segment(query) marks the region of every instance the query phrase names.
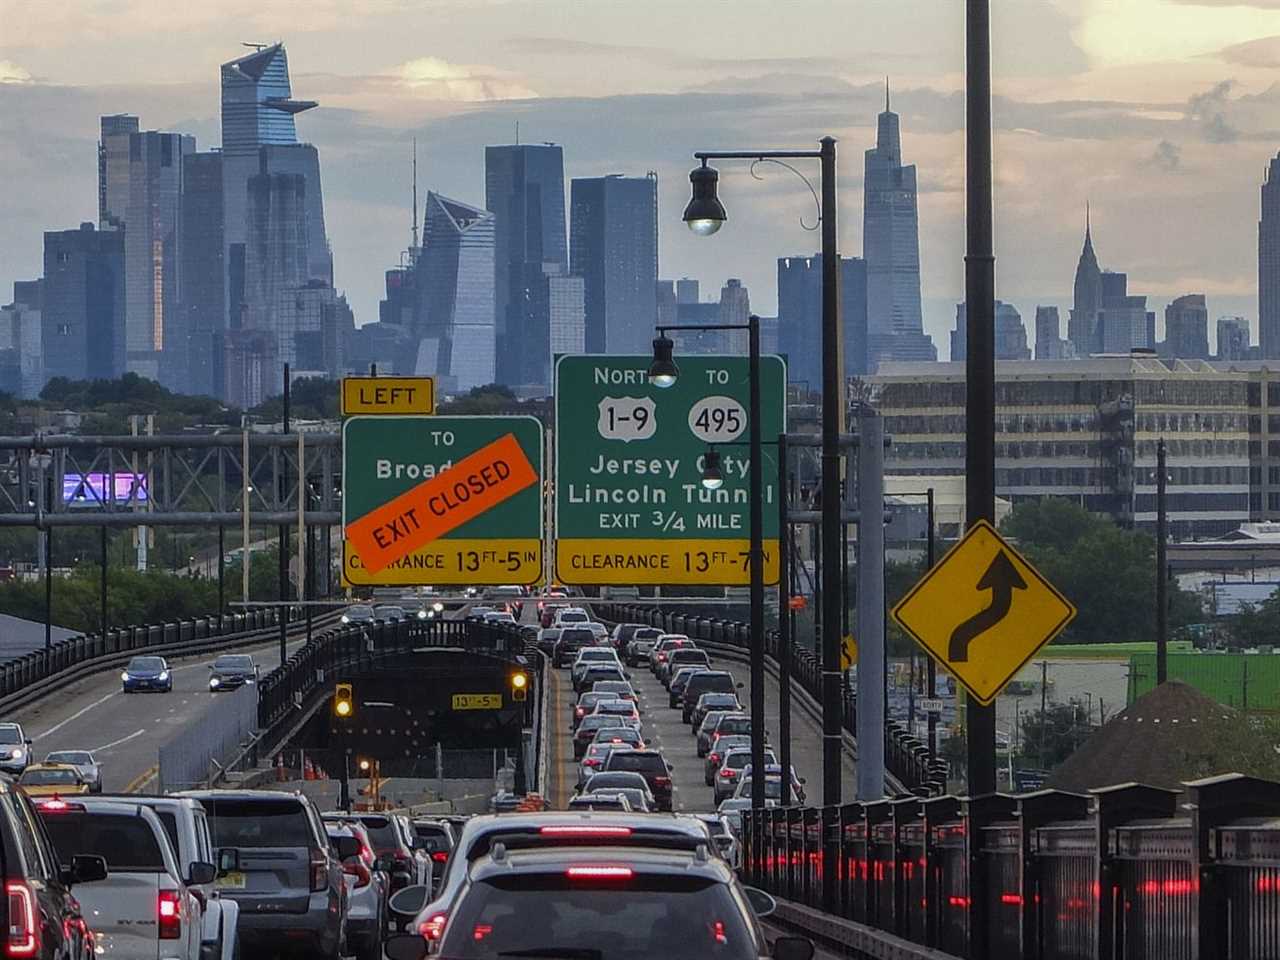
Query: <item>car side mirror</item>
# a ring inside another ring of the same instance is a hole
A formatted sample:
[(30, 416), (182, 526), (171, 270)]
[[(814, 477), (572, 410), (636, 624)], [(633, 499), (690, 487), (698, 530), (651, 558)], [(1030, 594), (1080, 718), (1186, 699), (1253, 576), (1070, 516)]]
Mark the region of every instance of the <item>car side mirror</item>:
[(773, 960), (812, 960), (815, 951), (813, 943), (809, 939), (802, 937), (779, 937), (774, 941), (772, 953)]
[(427, 941), (421, 935), (415, 933), (411, 934), (399, 934), (388, 937), (384, 943), (384, 951), (389, 960), (422, 960), (426, 957)]
[(776, 899), (768, 893), (758, 888), (743, 885), (743, 892), (754, 914), (760, 919), (770, 915), (776, 910), (777, 904)]
[(666, 765), (668, 773), (669, 772), (674, 772), (674, 768), (672, 764), (668, 763)]
[[(421, 911), (428, 901), (431, 895), (430, 885), (410, 885), (400, 890), (389, 899), (388, 906), (392, 913), (398, 918), (408, 921), (415, 917)], [(419, 934), (416, 938), (421, 942), (426, 943)]]
[(65, 873), (63, 878), (67, 885), (100, 881), (106, 879), (108, 875), (107, 863), (103, 857), (94, 855), (79, 854), (73, 856), (71, 869)]
[(213, 664), (208, 664), (207, 668), (211, 673), (214, 669)]
[(26, 738), (24, 741), (25, 744), (29, 746), (33, 744), (33, 740), (30, 738)]
[(191, 864), (187, 884), (194, 886), (204, 885), (214, 882), (218, 872), (215, 864), (197, 861)]
[(806, 778), (802, 777), (798, 777), (798, 782), (802, 785), (806, 784), (807, 782)]
[(217, 852), (217, 867), (219, 875), (225, 875), (231, 872), (239, 870), (240, 864), (240, 858), (238, 849), (230, 847), (220, 848)]
[(358, 857), (361, 852), (361, 842), (357, 837), (346, 835), (331, 838), (331, 843), (339, 859), (343, 861), (353, 857)]

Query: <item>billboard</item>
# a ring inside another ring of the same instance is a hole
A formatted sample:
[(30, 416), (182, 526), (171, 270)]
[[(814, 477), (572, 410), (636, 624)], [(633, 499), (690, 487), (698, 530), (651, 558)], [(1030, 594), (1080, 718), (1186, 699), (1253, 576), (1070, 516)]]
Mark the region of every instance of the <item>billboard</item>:
[(127, 472), (118, 472), (110, 474), (99, 472), (64, 474), (62, 485), (62, 501), (71, 507), (101, 507), (109, 503), (116, 505), (133, 505), (147, 503), (148, 499), (146, 475)]

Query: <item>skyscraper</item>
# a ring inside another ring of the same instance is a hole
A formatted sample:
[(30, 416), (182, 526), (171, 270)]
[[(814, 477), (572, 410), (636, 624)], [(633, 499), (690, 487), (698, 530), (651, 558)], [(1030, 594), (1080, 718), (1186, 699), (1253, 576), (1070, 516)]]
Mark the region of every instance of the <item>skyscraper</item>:
[(1259, 342), (1262, 359), (1280, 359), (1280, 153), (1270, 163), (1261, 190), (1261, 214), (1258, 231)]
[[(1019, 312), (1013, 305), (995, 300), (994, 342), (996, 360), (1029, 360), (1032, 353), (1028, 347), (1026, 329)], [(955, 327), (950, 336), (951, 346), (950, 361), (964, 361), (967, 357), (967, 309), (965, 303), (957, 303)]]
[[(721, 291), (717, 320), (718, 324), (729, 326), (745, 326), (748, 322), (751, 311), (748, 291), (739, 278), (732, 278), (727, 280)], [(749, 352), (749, 333), (745, 330), (724, 331), (727, 354), (743, 355)]]
[(181, 258), (180, 206), (183, 187), (183, 156), (195, 151), (195, 138), (175, 133), (148, 131), (130, 134), (129, 199), (125, 220), (126, 369), (175, 389), (184, 389), (186, 382), (185, 360), (186, 342), (179, 305)]
[(586, 352), (585, 283), (583, 277), (571, 276), (546, 276), (546, 285), (550, 322), (550, 352), (552, 357), (568, 354), (581, 354)]
[(887, 81), (885, 110), (878, 117), (877, 146), (865, 152), (863, 246), (867, 277), (867, 317), (869, 360), (872, 365), (883, 359), (936, 359), (936, 349), (923, 330), (921, 300), (916, 167), (903, 165), (898, 114), (891, 112)]
[(126, 372), (125, 309), (125, 240), (120, 231), (96, 231), (93, 223), (82, 223), (79, 229), (44, 233), (44, 279), (41, 346), (45, 379), (60, 376), (72, 379), (112, 379)]
[(1068, 338), (1077, 357), (1085, 357), (1099, 353), (1128, 353), (1135, 348), (1155, 348), (1155, 313), (1146, 309), (1146, 296), (1128, 294), (1126, 273), (1101, 270), (1092, 242), (1090, 216), (1086, 209), (1086, 233), (1074, 280), (1074, 299), (1068, 322)]
[[(778, 350), (787, 360), (788, 381), (805, 382), (817, 390), (822, 381), (821, 327), (822, 321), (822, 257), (816, 255), (811, 257), (788, 257), (778, 259), (778, 315), (777, 322)], [(867, 265), (863, 259), (841, 257), (841, 300), (843, 329), (844, 369), (846, 376), (860, 376), (868, 373)]]
[(1066, 341), (1061, 338), (1061, 324), (1059, 311), (1056, 306), (1043, 306), (1037, 305), (1035, 319), (1035, 360), (1059, 360), (1068, 359), (1074, 355), (1070, 341)]
[(572, 180), (571, 189), (570, 248), (570, 274), (584, 278), (586, 303), (586, 351), (593, 353), (634, 354), (648, 350), (657, 316), (655, 286), (658, 274), (657, 183), (656, 173), (642, 178), (617, 175)]
[(1180, 297), (1171, 302), (1165, 309), (1165, 340), (1159, 349), (1162, 356), (1186, 359), (1208, 359), (1210, 355), (1208, 341), (1208, 313), (1205, 295), (1195, 294)]
[(1077, 356), (1084, 357), (1100, 351), (1101, 347), (1098, 331), (1098, 314), (1102, 307), (1102, 275), (1092, 243), (1090, 218), (1086, 210), (1086, 232), (1083, 246), (1075, 274), (1073, 303), (1068, 322), (1068, 340), (1072, 343)]
[(1217, 359), (1224, 361), (1236, 361), (1252, 359), (1253, 351), (1250, 342), (1250, 328), (1245, 318), (1237, 316), (1224, 316), (1217, 319)]
[(494, 290), (495, 217), (490, 212), (429, 191), (423, 221), (423, 250), (416, 266), (415, 284), (421, 298), (418, 316), (421, 327), (414, 332), (419, 342), (416, 372), (438, 376), (443, 390), (465, 391), (494, 382), (496, 356)]
[(43, 369), (42, 336), (43, 280), (14, 282), (13, 303), (0, 306), (0, 389), (22, 398), (35, 398), (44, 385)]
[(568, 274), (562, 147), (552, 144), (520, 144), (485, 147), (486, 207), (494, 216), (494, 291), (497, 356), (496, 381), (508, 385), (549, 383), (550, 317), (537, 305), (547, 299), (535, 295), (548, 275)]
[(226, 329), (223, 190), (222, 157), (220, 152), (190, 153), (183, 158), (184, 166), (180, 221), (181, 247), (180, 304), (183, 328), (186, 333), (186, 359), (187, 381), (184, 391), (211, 396), (221, 396), (224, 390), (223, 335)]
[(129, 201), (130, 135), (139, 132), (139, 118), (128, 113), (100, 117), (100, 139), (98, 147), (98, 168), (99, 228), (119, 227), (123, 224)]

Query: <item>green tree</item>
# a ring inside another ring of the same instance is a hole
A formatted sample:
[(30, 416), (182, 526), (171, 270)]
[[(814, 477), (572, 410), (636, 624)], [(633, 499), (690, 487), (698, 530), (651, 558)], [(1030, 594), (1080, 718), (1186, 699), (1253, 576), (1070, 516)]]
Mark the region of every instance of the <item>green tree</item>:
[(1020, 725), (1021, 750), (1015, 763), (1043, 770), (1051, 770), (1061, 763), (1077, 749), (1091, 733), (1093, 728), (1086, 722), (1077, 704), (1051, 704), (1044, 712), (1037, 710), (1023, 718)]
[(1243, 719), (1235, 715), (1230, 715), (1189, 726), (1178, 744), (1184, 755), (1184, 767), (1190, 771), (1189, 779), (1235, 772), (1270, 780), (1280, 780), (1280, 719), (1273, 717), (1251, 717)]
[[(290, 417), (302, 420), (336, 419), (340, 414), (340, 387), (338, 381), (327, 377), (302, 377), (292, 381), (290, 385)], [(280, 420), (283, 416), (283, 395), (279, 394), (268, 398), (249, 411), (254, 417), (270, 421)]]
[(1242, 603), (1238, 612), (1230, 618), (1228, 626), (1233, 647), (1255, 647), (1263, 645), (1280, 645), (1280, 590), (1278, 590), (1259, 604)]

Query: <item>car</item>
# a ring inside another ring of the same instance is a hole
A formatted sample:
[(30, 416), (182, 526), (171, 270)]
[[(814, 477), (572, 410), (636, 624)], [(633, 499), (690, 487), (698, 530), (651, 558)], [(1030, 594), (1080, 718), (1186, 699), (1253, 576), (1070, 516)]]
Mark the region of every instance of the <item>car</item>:
[(497, 612), (497, 608), (489, 604), (484, 604), (476, 603), (470, 605), (467, 610), (467, 618), (483, 619), (486, 614), (493, 612)]
[(499, 623), (513, 624), (517, 623), (516, 617), (511, 612), (504, 610), (487, 611), (483, 616), (484, 622), (488, 624), (501, 624)]
[(347, 608), (340, 617), (340, 622), (345, 625), (352, 624), (368, 624), (374, 622), (376, 618), (373, 606), (365, 604), (355, 604)]
[[(587, 745), (579, 766), (576, 786), (580, 787), (592, 774), (599, 772), (610, 752), (616, 749), (634, 749), (630, 745), (620, 742), (601, 741), (597, 740)], [(616, 728), (603, 728), (599, 733)]]
[(706, 824), (719, 853), (734, 870), (739, 869), (741, 861), (741, 844), (733, 833), (725, 816), (717, 812), (715, 813), (698, 813), (693, 815)]
[(502, 601), (507, 609), (513, 614), (517, 621), (522, 615), (526, 592), (524, 587), (513, 585), (506, 585), (488, 588), (483, 595), (486, 600)]
[(671, 678), (668, 694), (669, 707), (673, 709), (679, 707), (684, 690), (690, 679), (698, 673), (707, 671), (707, 667), (699, 665), (690, 666), (678, 665), (678, 669)]
[(554, 647), (552, 659), (554, 667), (558, 668), (571, 665), (576, 658), (578, 652), (583, 649), (594, 646), (594, 635), (586, 629), (563, 627)]
[(374, 619), (386, 622), (399, 622), (407, 619), (405, 611), (402, 606), (389, 604), (383, 604), (373, 607)]
[(614, 699), (611, 694), (588, 691), (581, 695), (574, 707), (571, 723), (572, 729), (576, 730), (583, 718), (593, 713), (596, 704), (603, 700)]
[(597, 644), (611, 646), (608, 629), (604, 624), (595, 621), (591, 621), (583, 625), (592, 632)]
[(622, 667), (615, 650), (605, 647), (587, 646), (578, 651), (570, 669), (570, 677), (575, 686), (578, 684), (581, 676), (588, 666), (598, 663), (605, 663)]
[[(347, 908), (344, 927), (346, 947), (357, 960), (382, 960), (382, 943), (387, 921), (386, 907), (389, 883), (388, 874), (379, 868), (386, 865), (375, 857), (368, 843), (368, 835), (359, 824), (348, 822), (326, 822), (325, 827), (334, 854), (340, 857), (347, 891)], [(352, 838), (359, 846), (359, 853), (345, 857), (340, 856), (344, 852), (349, 853), (349, 848), (343, 849), (342, 838)]]
[(672, 812), (672, 787), (671, 768), (659, 751), (647, 749), (612, 753), (606, 762), (604, 769), (606, 773), (619, 771), (640, 773), (644, 777), (655, 797), (657, 811)]
[(625, 662), (630, 666), (636, 667), (648, 662), (649, 653), (657, 639), (662, 633), (661, 629), (650, 627), (641, 627), (635, 631), (625, 647), (623, 654)]
[(131, 658), (121, 672), (122, 692), (126, 694), (140, 691), (171, 692), (173, 688), (172, 674), (165, 657), (153, 656), (138, 656)]
[[(745, 748), (736, 748), (726, 751), (721, 760), (720, 766), (714, 775), (712, 783), (714, 803), (718, 804), (735, 793), (738, 781), (751, 764), (751, 750), (749, 746)], [(771, 750), (765, 752), (765, 766), (778, 764), (776, 756)]]
[(615, 661), (611, 662), (604, 662), (592, 663), (583, 669), (574, 685), (575, 692), (580, 692), (591, 689), (597, 681), (624, 681), (628, 679), (621, 665)]
[(641, 724), (639, 709), (633, 701), (618, 699), (605, 699), (597, 702), (594, 707), (591, 716), (616, 716), (621, 717), (626, 725), (639, 729)]
[(236, 960), (239, 955), (238, 931), (239, 921), (239, 905), (235, 900), (219, 896), (215, 877), (204, 883), (191, 883), (202, 863), (217, 863), (218, 855), (212, 846), (206, 814), (203, 807), (194, 799), (165, 796), (116, 795), (105, 799), (147, 806), (157, 815), (168, 837), (179, 867), (201, 904), (203, 913), (201, 957), (205, 960)]
[(597, 731), (603, 727), (625, 726), (624, 718), (614, 715), (592, 715), (583, 718), (579, 723), (574, 733), (573, 739), (574, 755), (575, 760), (580, 761), (584, 755), (588, 745), (594, 741)]
[(565, 606), (556, 610), (552, 625), (562, 627), (571, 624), (586, 624), (592, 621), (589, 614), (580, 607)]
[(628, 644), (635, 632), (640, 629), (647, 629), (646, 625), (637, 623), (616, 623), (610, 634), (610, 641), (621, 657), (625, 658)]
[(591, 774), (575, 791), (582, 794), (610, 792), (617, 789), (633, 789), (641, 791), (644, 798), (646, 807), (650, 810), (656, 809), (656, 797), (644, 776), (639, 773), (628, 771), (602, 771)]
[(32, 740), (26, 736), (22, 726), (15, 722), (0, 723), (0, 771), (16, 775), (20, 775), (31, 762), (30, 749)]
[(647, 813), (652, 811), (651, 803), (652, 797), (648, 791), (637, 788), (617, 788), (605, 787), (596, 791), (596, 796), (606, 796), (613, 795), (620, 796), (626, 799), (630, 805), (631, 810), (635, 812)]
[(31, 764), (18, 778), (18, 784), (30, 797), (38, 797), (72, 795), (87, 795), (90, 791), (89, 785), (74, 765), (46, 763)]
[(415, 614), (416, 619), (421, 620), (428, 620), (440, 618), (444, 613), (446, 608), (444, 603), (438, 600), (432, 601), (428, 599), (423, 599), (417, 607)]
[(691, 721), (694, 706), (703, 694), (713, 692), (737, 694), (735, 693), (743, 685), (736, 683), (731, 672), (720, 670), (710, 670), (699, 674), (689, 680), (685, 687), (681, 700), (682, 719), (687, 723)]
[(550, 656), (554, 654), (556, 643), (560, 636), (561, 628), (555, 627), (543, 627), (538, 630), (535, 642), (537, 649), (545, 655)]
[(700, 666), (706, 669), (710, 669), (710, 659), (704, 650), (690, 647), (682, 647), (668, 651), (665, 661), (659, 664), (657, 676), (662, 683), (669, 688), (671, 680), (676, 670), (685, 666)]
[(259, 669), (250, 654), (224, 654), (217, 657), (209, 667), (210, 675), (208, 685), (211, 693), (225, 693), (256, 682), (259, 675)]
[(604, 693), (618, 699), (625, 699), (634, 702), (638, 702), (638, 696), (632, 684), (628, 681), (610, 680), (612, 681), (597, 681), (588, 692), (595, 693)]
[[(766, 915), (776, 902), (762, 891), (750, 900), (723, 858), (707, 855), (706, 825), (695, 821), (703, 832), (699, 850), (606, 847), (513, 849), (507, 844), (493, 847), (475, 860), (437, 928), (440, 955), (448, 957), (521, 957), (594, 958), (714, 957), (718, 960), (760, 960), (771, 953), (750, 903), (760, 903)], [(422, 960), (430, 946), (423, 936), (390, 937), (387, 949), (390, 960)], [(814, 946), (807, 940), (779, 935), (772, 950), (774, 960), (811, 960)], [(610, 822), (632, 820), (628, 815), (609, 815)], [(483, 950), (476, 949), (477, 936), (483, 941)]]
[[(706, 731), (708, 752), (716, 747), (720, 739), (726, 736), (736, 735), (741, 736), (750, 736), (752, 732), (752, 725), (750, 716), (745, 713), (731, 713), (722, 715), (714, 726)], [(699, 739), (703, 737), (703, 732), (699, 732)], [(704, 730), (706, 726), (704, 722)]]
[[(750, 811), (753, 805), (751, 798), (731, 798), (721, 801), (716, 810), (725, 820), (732, 833), (740, 840), (742, 832), (742, 815), (744, 811)], [(778, 806), (777, 801), (766, 800), (766, 809)]]
[(644, 749), (646, 745), (641, 730), (635, 727), (626, 725), (617, 727), (607, 727), (597, 730), (593, 743), (625, 746), (635, 749)]
[(184, 791), (175, 795), (195, 798), (205, 809), (214, 848), (229, 851), (227, 868), (218, 879), (219, 895), (236, 900), (240, 907), (239, 935), (244, 955), (290, 954), (336, 960), (342, 947), (347, 898), (342, 859), (342, 849), (335, 853), (315, 805), (303, 794), (283, 791), (228, 789)]
[(704, 766), (704, 781), (707, 786), (713, 786), (715, 781), (715, 775), (722, 764), (723, 758), (729, 750), (740, 748), (751, 749), (751, 737), (740, 735), (726, 735), (706, 754)]
[(567, 805), (568, 810), (611, 811), (623, 813), (629, 813), (633, 810), (627, 797), (618, 792), (604, 794), (590, 793), (572, 797)]
[(431, 859), (433, 865), (432, 878), (433, 886), (438, 887), (439, 883), (456, 843), (456, 834), (453, 824), (443, 819), (425, 818), (413, 818), (409, 823), (422, 848)]
[(696, 745), (696, 754), (700, 757), (706, 757), (710, 749), (710, 739), (721, 718), (729, 714), (742, 714), (741, 709), (734, 710), (713, 710), (708, 712), (694, 734)]
[(376, 857), (389, 859), (388, 868), (391, 878), (392, 893), (408, 886), (430, 884), (433, 872), (433, 864), (424, 844), (418, 841), (406, 816), (400, 814), (360, 812), (356, 813), (328, 812), (322, 816), (326, 822), (352, 821), (361, 824), (367, 832)]
[(736, 693), (713, 691), (700, 695), (690, 714), (691, 732), (695, 737), (698, 730), (707, 713), (713, 710), (736, 712), (742, 712), (742, 706)]
[(652, 672), (657, 676), (660, 665), (666, 662), (671, 650), (680, 648), (697, 646), (688, 636), (681, 634), (668, 634), (664, 633), (657, 638), (649, 654), (649, 665)]
[[(793, 765), (791, 769), (791, 779), (792, 793), (796, 801), (801, 804), (805, 803), (806, 796), (803, 788), (806, 782), (805, 778), (799, 777)], [(765, 766), (766, 782), (773, 777), (781, 778), (782, 768), (776, 761), (768, 762), (769, 753), (766, 753), (766, 762)], [(748, 762), (742, 769), (741, 779), (750, 780), (752, 776), (752, 765)], [(772, 788), (768, 788), (766, 792), (767, 796), (771, 793)], [(751, 793), (742, 794), (749, 797)]]
[(74, 894), (91, 920), (96, 950), (102, 956), (144, 960), (200, 960), (203, 940), (202, 909), (195, 887), (213, 882), (218, 868), (212, 862), (199, 862), (183, 870), (157, 813), (143, 805), (111, 799), (81, 797), (69, 799), (47, 799), (36, 807), (62, 864), (84, 854), (104, 859), (107, 875), (96, 882), (79, 885)]
[(102, 768), (92, 753), (88, 751), (78, 750), (60, 750), (48, 753), (45, 758), (45, 764), (68, 764), (75, 767), (84, 781), (89, 787), (89, 793), (102, 793)]

